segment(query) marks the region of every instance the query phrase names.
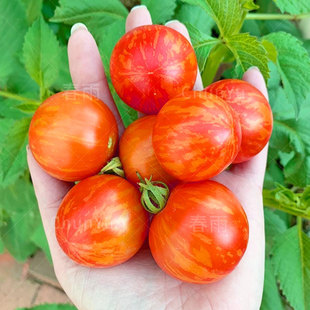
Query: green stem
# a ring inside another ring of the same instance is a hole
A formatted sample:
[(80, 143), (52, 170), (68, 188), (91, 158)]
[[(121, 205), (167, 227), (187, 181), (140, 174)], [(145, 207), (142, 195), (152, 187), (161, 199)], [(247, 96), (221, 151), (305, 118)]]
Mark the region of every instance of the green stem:
[(218, 70), (218, 69), (222, 62), (227, 52), (227, 48), (226, 45), (221, 42), (221, 43), (215, 46), (210, 53), (209, 57), (208, 58), (204, 69), (202, 73), (202, 79), (204, 87), (212, 83)]
[(284, 206), (280, 204), (268, 204), (264, 199), (264, 206), (267, 207), (274, 209), (276, 209), (292, 215), (297, 216), (297, 218), (304, 218), (310, 220), (310, 216), (309, 212), (306, 212), (302, 210), (294, 208), (289, 208)]
[(168, 186), (164, 183), (159, 181), (152, 181), (152, 177), (149, 179), (145, 178), (144, 181), (138, 171), (137, 175), (140, 181), (138, 184), (141, 194), (141, 203), (145, 210), (153, 214), (156, 214), (162, 210), (166, 205), (169, 195), (169, 190)]
[(34, 103), (39, 105), (41, 102), (37, 100), (28, 98), (23, 96), (22, 96), (12, 93), (5, 91), (0, 91), (0, 96), (7, 98), (14, 99), (14, 100), (23, 101), (23, 102), (26, 101), (30, 103)]
[(286, 14), (274, 14), (256, 13), (249, 13), (246, 15), (246, 19), (249, 20), (297, 20), (306, 18), (310, 18), (310, 13), (306, 13), (294, 15)]
[(103, 167), (99, 174), (110, 174), (117, 175), (124, 178), (124, 172), (121, 161), (120, 161), (119, 157), (114, 157)]

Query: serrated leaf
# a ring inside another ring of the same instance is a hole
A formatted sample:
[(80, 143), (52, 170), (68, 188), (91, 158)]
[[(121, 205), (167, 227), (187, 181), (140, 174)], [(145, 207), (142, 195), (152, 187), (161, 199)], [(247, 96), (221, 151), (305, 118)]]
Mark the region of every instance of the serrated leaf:
[(308, 54), (302, 45), (302, 42), (291, 35), (283, 32), (276, 32), (263, 37), (267, 40), (273, 43), (277, 50), (278, 54), (277, 65), (282, 81), (285, 92), (289, 102), (294, 106), (295, 110), (298, 114), (302, 105), (304, 104), (310, 88), (310, 59)]
[(29, 25), (40, 16), (43, 0), (22, 0), (23, 4), (24, 4), (26, 9), (27, 19)]
[(26, 155), (26, 149), (29, 125), (31, 118), (26, 118), (18, 120), (7, 120), (9, 119), (0, 120), (0, 125), (1, 129), (0, 132), (2, 138), (0, 142), (0, 174), (2, 185), (4, 186), (15, 180), (24, 173), (27, 168)]
[(308, 13), (310, 10), (310, 2), (307, 0), (297, 0), (299, 1), (293, 0), (273, 0), (274, 2), (281, 11), (282, 13), (286, 12), (291, 14), (295, 14)]
[(265, 267), (264, 288), (262, 302), (260, 308), (260, 310), (282, 310), (284, 309), (282, 303), (280, 294), (278, 289), (276, 280), (272, 264), (270, 260), (271, 259), (266, 259), (265, 262)]
[(18, 308), (15, 310), (77, 310), (77, 308), (75, 306), (67, 304), (44, 304), (42, 305), (37, 306), (30, 308)]
[(192, 43), (195, 50), (199, 68), (201, 72), (204, 69), (206, 61), (211, 50), (220, 42), (219, 39), (216, 39), (208, 35), (203, 33), (198, 29), (192, 25), (190, 24), (186, 24), (187, 28), (189, 32)]
[(242, 32), (248, 32), (250, 35), (259, 37), (261, 36), (261, 32), (260, 21), (252, 20), (245, 20), (242, 26), (241, 31)]
[(214, 0), (183, 0), (181, 1), (189, 4), (198, 6), (205, 10), (214, 20), (216, 23), (222, 36), (224, 37), (229, 36), (238, 32), (242, 25), (243, 20), (245, 16), (246, 9), (242, 7), (242, 3), (238, 0), (220, 0), (222, 1)]
[(176, 7), (176, 0), (166, 0), (161, 2), (159, 6), (158, 1), (159, 0), (142, 0), (141, 3), (147, 7), (151, 15), (152, 21), (155, 24), (160, 24), (165, 22), (171, 19), (174, 14), (174, 11)]
[(21, 178), (16, 181), (16, 183), (5, 188), (1, 188), (1, 197), (5, 197), (0, 202), (0, 208), (6, 213), (5, 224), (0, 229), (0, 234), (5, 246), (16, 260), (23, 261), (36, 251), (37, 248), (30, 238), (34, 230), (40, 222), (40, 216), (39, 214), (32, 184), (26, 178)]
[(275, 87), (271, 89), (269, 89), (269, 98), (270, 104), (272, 108), (274, 119), (278, 121), (292, 119), (296, 118), (295, 117), (295, 112), (293, 107), (288, 101), (283, 88), (278, 85), (278, 87)]
[(264, 207), (265, 232), (266, 238), (266, 255), (267, 257), (270, 253), (274, 242), (274, 238), (278, 235), (284, 233), (287, 229), (288, 227), (283, 219), (280, 218), (274, 211)]
[(212, 29), (215, 24), (214, 20), (207, 14), (205, 10), (204, 10), (200, 7), (187, 4), (182, 4), (177, 11), (174, 17), (176, 19), (183, 23), (188, 24), (190, 24), (196, 28), (201, 32), (205, 34), (210, 36), (212, 31)]
[(81, 22), (85, 24), (92, 33), (98, 38), (104, 33), (103, 28), (105, 26), (112, 23), (117, 20), (125, 19), (128, 13), (127, 9), (124, 6), (119, 0), (91, 0), (93, 1), (77, 0), (74, 1), (70, 0), (60, 0), (59, 5), (55, 11), (55, 15), (49, 20), (57, 23), (61, 22), (66, 24), (73, 25), (74, 23)]
[(306, 310), (310, 309), (310, 297), (309, 293), (310, 289), (310, 239), (298, 226), (294, 226), (282, 234), (276, 237), (273, 249), (272, 263), (282, 292), (286, 297), (290, 304), (295, 309)]
[(73, 85), (69, 69), (69, 64), (67, 51), (67, 47), (63, 46), (60, 46), (60, 67), (59, 74), (57, 78), (53, 84), (52, 87), (59, 91), (71, 89), (73, 89)]
[[(300, 185), (301, 179), (296, 176), (300, 171), (308, 173), (309, 167), (306, 167), (306, 143), (300, 135), (296, 128), (297, 122), (293, 120), (291, 121), (275, 121), (272, 135), (270, 141), (270, 148), (274, 148), (277, 152), (281, 151), (287, 153), (294, 151), (294, 156), (287, 164), (284, 168), (284, 174), (287, 180), (289, 179), (294, 182), (291, 184)], [(305, 178), (301, 183), (307, 182), (308, 178)], [(304, 176), (302, 172), (303, 178)]]
[(310, 55), (310, 39), (306, 40), (304, 40), (303, 45), (303, 47), (308, 51), (309, 57)]
[(29, 74), (37, 83), (41, 89), (41, 93), (47, 90), (53, 83), (58, 76), (59, 72), (60, 52), (59, 44), (55, 35), (54, 34), (45, 22), (41, 16), (39, 19), (35, 21), (26, 34), (23, 49), (23, 59), (26, 69)]
[(238, 65), (239, 65), (244, 73), (249, 67), (255, 66), (259, 68), (262, 74), (267, 81), (269, 73), (267, 53), (261, 42), (259, 42), (257, 38), (246, 33), (239, 34), (233, 35), (226, 39), (227, 47), (231, 50), (235, 57)]
[(284, 185), (284, 174), (282, 168), (272, 157), (270, 151), (268, 154), (268, 162), (264, 180), (264, 188), (267, 189), (272, 189), (274, 188), (276, 183)]
[(8, 1), (0, 0), (0, 18), (1, 22), (0, 33), (0, 44), (1, 48), (0, 67), (0, 83), (4, 84), (8, 76), (12, 73), (14, 68), (14, 64), (18, 61), (17, 54), (20, 49), (22, 45), (25, 33), (27, 29), (26, 15), (25, 10), (20, 1), (16, 0), (6, 0)]

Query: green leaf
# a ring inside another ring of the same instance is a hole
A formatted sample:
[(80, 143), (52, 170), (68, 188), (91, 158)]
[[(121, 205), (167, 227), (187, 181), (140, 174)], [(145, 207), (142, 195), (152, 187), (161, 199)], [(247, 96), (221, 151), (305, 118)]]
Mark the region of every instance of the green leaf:
[(286, 12), (292, 14), (297, 14), (306, 13), (310, 12), (310, 2), (307, 0), (297, 0), (299, 1), (293, 0), (273, 0), (274, 2), (278, 7), (281, 11), (282, 13)]
[(267, 189), (272, 189), (274, 188), (276, 183), (283, 185), (284, 185), (284, 174), (282, 169), (277, 162), (277, 161), (274, 160), (272, 156), (272, 152), (268, 152), (268, 160), (267, 167), (264, 180), (264, 188)]
[(231, 50), (235, 57), (238, 65), (239, 65), (244, 73), (249, 67), (255, 66), (259, 68), (262, 74), (267, 81), (269, 73), (267, 53), (261, 42), (259, 42), (257, 38), (246, 33), (239, 34), (233, 35), (226, 39), (227, 47)]
[(301, 31), (297, 28), (296, 23), (293, 22), (288, 20), (268, 20), (264, 21), (260, 21), (262, 33), (262, 35), (266, 35), (273, 32), (280, 32), (280, 31), (289, 33), (298, 38), (302, 37)]
[(30, 118), (26, 118), (18, 120), (10, 120), (8, 119), (0, 120), (0, 134), (1, 138), (0, 147), (0, 180), (2, 180), (2, 185), (4, 186), (15, 180), (24, 173), (27, 168), (26, 155), (26, 150), (28, 131), (29, 126), (30, 122)]
[(60, 68), (58, 77), (54, 83), (53, 83), (52, 87), (59, 91), (73, 89), (73, 85), (69, 69), (69, 64), (67, 51), (67, 47), (61, 45), (60, 50)]
[(84, 23), (93, 34), (97, 34), (96, 37), (99, 38), (104, 32), (102, 27), (112, 23), (117, 20), (125, 19), (128, 13), (127, 9), (124, 6), (119, 0), (91, 0), (93, 1), (77, 0), (74, 1), (70, 0), (60, 0), (59, 2), (60, 6), (56, 8), (55, 15), (49, 20), (57, 23), (61, 22), (67, 24), (72, 25), (75, 23), (80, 22)]
[(37, 248), (30, 238), (33, 232), (40, 222), (40, 216), (37, 208), (37, 204), (32, 185), (29, 181), (24, 178), (16, 180), (16, 183), (8, 187), (0, 189), (1, 197), (6, 197), (0, 203), (0, 207), (5, 213), (5, 224), (0, 229), (0, 234), (5, 246), (15, 259), (22, 261), (26, 260), (29, 256), (35, 252)]
[[(279, 88), (281, 79), (280, 76), (280, 75), (276, 66), (271, 60), (270, 62), (269, 60), (268, 65), (270, 72), (270, 78), (269, 78), (267, 83), (268, 89), (269, 91), (274, 89), (276, 90)], [(270, 104), (271, 102), (270, 98), (269, 97)], [(266, 40), (262, 41), (265, 42)], [(270, 97), (270, 93), (269, 96)]]
[(22, 45), (25, 33), (27, 30), (27, 26), (25, 10), (19, 0), (0, 0), (0, 18), (1, 22), (0, 33), (0, 44), (1, 48), (0, 67), (0, 84), (5, 83), (6, 79), (13, 71), (15, 62), (17, 62), (17, 54), (20, 49)]
[(283, 219), (282, 219), (272, 210), (264, 207), (265, 232), (266, 238), (266, 256), (269, 256), (270, 253), (274, 242), (275, 237), (283, 233), (287, 230), (288, 227)]
[(159, 0), (142, 0), (141, 3), (147, 7), (151, 15), (153, 23), (155, 24), (159, 24), (164, 23), (169, 20), (171, 19), (174, 14), (174, 11), (176, 7), (176, 0), (166, 0), (161, 2), (159, 6), (158, 1)]
[(190, 24), (186, 24), (187, 28), (189, 32), (192, 43), (195, 50), (198, 63), (198, 64), (200, 71), (203, 71), (205, 64), (210, 52), (212, 49), (214, 47), (220, 42), (219, 39), (216, 39), (208, 35), (203, 33), (192, 25)]
[(52, 263), (52, 260), (49, 247), (44, 229), (41, 220), (40, 223), (34, 231), (30, 238), (30, 239), (35, 245), (43, 250), (46, 256), (50, 263)]
[(229, 36), (238, 32), (242, 25), (245, 15), (248, 10), (246, 7), (253, 1), (244, 1), (242, 6), (241, 1), (237, 0), (220, 0), (222, 1), (214, 0), (183, 0), (181, 1), (191, 5), (195, 5), (200, 7), (206, 11), (215, 21), (218, 27), (222, 37)]
[(33, 21), (37, 19), (40, 16), (43, 0), (22, 0), (23, 4), (24, 4), (26, 9), (27, 19), (29, 25), (33, 23)]
[[(8, 99), (0, 98), (0, 117), (1, 115), (4, 119), (5, 118), (13, 120), (19, 120), (24, 118), (28, 116), (30, 116), (16, 108), (20, 103), (21, 102), (13, 99)], [(2, 134), (4, 135), (7, 133), (5, 132)], [(1, 141), (0, 144), (1, 146)], [(0, 121), (1, 124), (1, 120)], [(1, 133), (1, 129), (0, 131)]]
[(241, 0), (242, 7), (250, 11), (251, 10), (255, 10), (259, 8), (259, 6), (254, 3), (254, 0)]
[(59, 72), (60, 54), (60, 48), (56, 37), (41, 16), (39, 19), (35, 21), (26, 34), (23, 49), (23, 58), (26, 69), (31, 77), (35, 80), (40, 87), (41, 91), (41, 99), (46, 91), (54, 82), (58, 76)]
[[(5, 248), (4, 249), (4, 244), (1, 238), (0, 239), (0, 254), (2, 254), (4, 252)], [(1, 226), (1, 222), (0, 224)]]
[(304, 47), (307, 51), (310, 57), (310, 39), (306, 40), (304, 40), (303, 45)]
[(310, 238), (300, 229), (298, 229), (298, 226), (294, 226), (282, 234), (276, 237), (273, 252), (272, 263), (282, 292), (286, 297), (290, 304), (295, 309), (309, 309), (310, 305), (310, 297), (309, 293), (310, 289)]
[(188, 24), (190, 24), (196, 28), (201, 32), (207, 35), (211, 36), (212, 29), (215, 24), (213, 19), (207, 14), (205, 10), (204, 10), (200, 7), (187, 4), (182, 4), (176, 12), (174, 19), (176, 19), (183, 23)]
[(242, 32), (247, 32), (251, 35), (259, 37), (261, 36), (261, 31), (259, 21), (253, 20), (245, 20), (242, 26), (241, 31)]
[(42, 305), (37, 306), (30, 308), (18, 308), (15, 310), (77, 310), (77, 308), (75, 306), (67, 304), (44, 304)]
[(273, 61), (275, 63), (277, 60), (277, 51), (275, 47), (271, 42), (266, 40), (262, 40), (262, 44), (267, 52), (267, 56), (269, 60)]
[(26, 103), (28, 102), (15, 106), (17, 107), (15, 108), (27, 114), (31, 114), (32, 115), (36, 110), (39, 106), (39, 104), (33, 103)]
[[(288, 153), (294, 152), (294, 156), (284, 167), (284, 173), (286, 181), (290, 180), (292, 184), (300, 186), (302, 181), (303, 186), (308, 181), (310, 177), (306, 160), (306, 143), (300, 135), (295, 126), (299, 124), (294, 120), (290, 121), (274, 121), (274, 126), (272, 135), (270, 141), (270, 148), (276, 150), (279, 155), (279, 150), (283, 152)], [(299, 173), (301, 173), (301, 177), (297, 177)]]
[(275, 87), (271, 89), (269, 89), (269, 96), (270, 104), (272, 108), (274, 119), (278, 121), (292, 119), (296, 118), (295, 117), (295, 112), (293, 107), (288, 101), (283, 88), (278, 85), (278, 87)]
[(272, 264), (271, 263), (270, 259), (266, 259), (265, 262), (265, 267), (264, 288), (262, 302), (260, 308), (260, 310), (282, 310), (284, 309), (281, 301), (281, 297), (278, 289), (276, 280)]
[(302, 45), (302, 42), (291, 35), (283, 32), (276, 32), (263, 37), (274, 44), (278, 52), (277, 66), (281, 77), (284, 89), (289, 102), (294, 106), (296, 112), (299, 112), (301, 107), (305, 102), (306, 98), (309, 93), (310, 85), (310, 59), (308, 53)]

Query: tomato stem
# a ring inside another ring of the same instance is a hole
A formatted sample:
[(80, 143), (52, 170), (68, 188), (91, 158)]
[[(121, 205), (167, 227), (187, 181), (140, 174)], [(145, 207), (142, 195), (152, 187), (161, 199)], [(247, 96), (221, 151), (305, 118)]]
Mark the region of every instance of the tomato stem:
[(140, 188), (141, 196), (141, 202), (144, 208), (149, 212), (153, 214), (159, 213), (166, 205), (170, 192), (168, 186), (164, 183), (160, 181), (152, 181), (152, 175), (149, 180), (148, 178), (143, 179), (139, 173), (140, 172), (136, 172), (138, 177), (140, 181), (138, 184)]
[(124, 171), (119, 157), (114, 157), (102, 168), (99, 174), (110, 174), (117, 175), (121, 177), (124, 177)]

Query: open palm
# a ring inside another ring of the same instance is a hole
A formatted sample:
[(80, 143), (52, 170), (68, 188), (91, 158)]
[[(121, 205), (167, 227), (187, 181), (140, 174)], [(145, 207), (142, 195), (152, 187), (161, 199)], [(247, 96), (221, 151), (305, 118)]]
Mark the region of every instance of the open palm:
[[(72, 185), (55, 179), (45, 173), (35, 161), (28, 149), (28, 162), (53, 260), (55, 270), (58, 280), (75, 305), (81, 310), (128, 309), (168, 309), (245, 310), (258, 309), (261, 301), (263, 285), (264, 265), (264, 228), (262, 194), (262, 186), (266, 163), (267, 147), (261, 153), (248, 162), (234, 166), (230, 171), (225, 171), (214, 179), (231, 189), (239, 199), (245, 210), (249, 220), (250, 234), (248, 247), (244, 256), (235, 270), (221, 281), (207, 285), (201, 285), (184, 283), (165, 274), (154, 262), (147, 244), (129, 261), (116, 267), (105, 269), (93, 269), (80, 266), (73, 262), (63, 253), (56, 240), (54, 224), (55, 218), (60, 202)], [(69, 62), (72, 79), (76, 89), (91, 92), (105, 102), (113, 112), (118, 121), (120, 132), (124, 129), (108, 87), (98, 50), (95, 41), (85, 27), (79, 27), (73, 32), (68, 45)], [(127, 31), (135, 27), (146, 24), (151, 24), (151, 19), (149, 13), (145, 7), (138, 7), (128, 15), (126, 26)], [(264, 81), (258, 69), (252, 68), (245, 73), (244, 79), (256, 86), (267, 98), (267, 93)], [(173, 20), (168, 26), (177, 30), (188, 38), (188, 34), (185, 25)], [(195, 89), (202, 89), (201, 77), (197, 76)]]

